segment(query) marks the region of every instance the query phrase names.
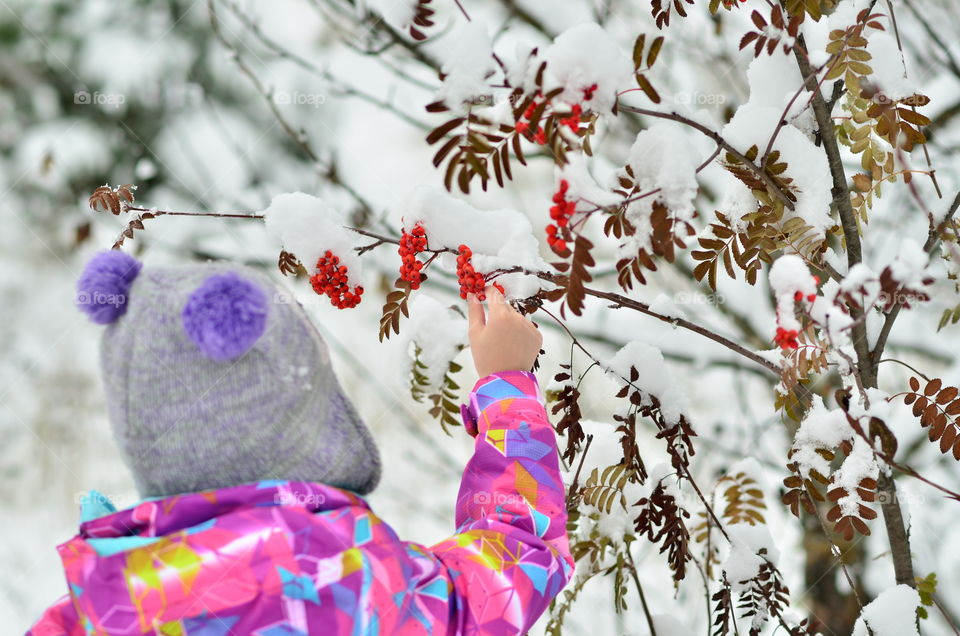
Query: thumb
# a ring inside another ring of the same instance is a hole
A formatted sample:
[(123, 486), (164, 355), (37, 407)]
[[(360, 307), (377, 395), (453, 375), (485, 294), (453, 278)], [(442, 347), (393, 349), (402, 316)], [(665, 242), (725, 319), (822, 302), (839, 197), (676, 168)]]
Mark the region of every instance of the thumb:
[(485, 317), (483, 305), (477, 298), (475, 294), (468, 294), (467, 298), (468, 302), (468, 321), (469, 329), (473, 329), (477, 327), (482, 327), (485, 323)]

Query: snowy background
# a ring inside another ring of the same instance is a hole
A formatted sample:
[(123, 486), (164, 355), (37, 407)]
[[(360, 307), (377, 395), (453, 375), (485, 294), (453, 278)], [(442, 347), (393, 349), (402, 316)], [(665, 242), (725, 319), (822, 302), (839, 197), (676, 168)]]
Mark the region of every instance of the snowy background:
[[(96, 366), (99, 330), (74, 309), (74, 282), (89, 255), (113, 244), (123, 220), (87, 209), (86, 198), (98, 184), (137, 183), (138, 203), (163, 209), (260, 212), (280, 193), (302, 191), (321, 198), (352, 223), (392, 234), (436, 207), (444, 175), (432, 167), (425, 135), (443, 121), (422, 108), (437, 97), (471, 89), (486, 38), (510, 61), (528, 44), (548, 47), (555, 34), (597, 20), (627, 57), (636, 33), (656, 31), (647, 2), (550, 2), (487, 0), (467, 3), (477, 27), (465, 28), (454, 3), (435, 0), (437, 26), (419, 52), (454, 77), (444, 83), (406, 48), (383, 36), (383, 24), (402, 24), (405, 2), (293, 0), (215, 2), (221, 35), (233, 53), (213, 33), (208, 2), (0, 0), (0, 489), (0, 621), (5, 633), (20, 633), (66, 589), (54, 546), (75, 533), (79, 494), (94, 487), (124, 506), (136, 502), (133, 484), (110, 439)], [(433, 343), (437, 360), (461, 343), (455, 275), (434, 268), (399, 336), (378, 343), (379, 310), (400, 265), (395, 249), (384, 247), (365, 256), (362, 277), (367, 296), (358, 308), (342, 312), (275, 268), (279, 244), (261, 223), (226, 219), (156, 219), (124, 247), (149, 264), (224, 257), (266, 268), (306, 306), (333, 350), (339, 376), (384, 450), (384, 476), (370, 503), (404, 538), (430, 544), (450, 534), (460, 472), (473, 444), (459, 428), (448, 437), (409, 392), (410, 341)], [(705, 482), (736, 469), (745, 455), (766, 496), (767, 520), (799, 611), (804, 607), (804, 558), (801, 527), (779, 502), (788, 438), (767, 377), (717, 344), (631, 312), (615, 312), (594, 299), (570, 325), (604, 359), (636, 339), (661, 349), (674, 393), (699, 433), (693, 471)], [(721, 130), (738, 145), (754, 144), (801, 83), (793, 59), (778, 53), (755, 62), (735, 45), (749, 27), (749, 10), (722, 13), (722, 25), (698, 4), (686, 20), (676, 19), (653, 77), (667, 104)], [(952, 0), (912, 0), (948, 47), (937, 46), (905, 5), (898, 8), (909, 79), (892, 35), (870, 39), (877, 73), (893, 86), (931, 96), (931, 155), (946, 199), (938, 202), (928, 182), (917, 177), (918, 189), (941, 215), (960, 185), (956, 155), (960, 101), (960, 30)], [(642, 136), (621, 118), (600, 129), (590, 177), (572, 172), (584, 192), (604, 184), (624, 162), (642, 163), (653, 182), (668, 189), (675, 208), (736, 211), (749, 194), (717, 164), (706, 168), (691, 182), (664, 182), (667, 174), (700, 164), (714, 150), (711, 141), (677, 125), (647, 121)], [(675, 268), (663, 268), (632, 294), (664, 312), (694, 319), (757, 350), (771, 349), (776, 313), (764, 273), (756, 287), (723, 279), (716, 295)], [(958, 506), (916, 482), (900, 480), (918, 576), (937, 571), (941, 602), (956, 616), (960, 575)], [(886, 354), (916, 365), (954, 385), (960, 382), (956, 326), (934, 333), (939, 314), (956, 303), (952, 282), (943, 281), (929, 304), (900, 318)], [(693, 574), (675, 590), (655, 545), (639, 540), (633, 549), (662, 633), (707, 632), (701, 580)], [(557, 177), (550, 158), (535, 156), (506, 188), (456, 196), (477, 210), (522, 210), (541, 239)], [(865, 254), (877, 271), (899, 251), (903, 237), (926, 238), (926, 221), (903, 186), (893, 187), (872, 212)], [(613, 580), (599, 577), (588, 584), (566, 622), (564, 634), (646, 634), (646, 625), (635, 599), (623, 615), (612, 611)], [(595, 372), (583, 382), (581, 406), (596, 440), (583, 472), (616, 463), (620, 449), (612, 432), (618, 384)], [(829, 178), (820, 149), (811, 157), (802, 114), (780, 142), (797, 163), (805, 216), (816, 227), (828, 226)], [(937, 451), (904, 406), (889, 423), (900, 439), (903, 460), (935, 480), (958, 487), (957, 464)], [(871, 598), (894, 583), (882, 523), (877, 520), (854, 569)], [(540, 378), (542, 387), (571, 355), (570, 342), (553, 323), (540, 321), (546, 336)], [(597, 286), (616, 289), (615, 246), (598, 242)], [(893, 393), (906, 386), (907, 368), (882, 367), (881, 388)], [(811, 49), (824, 48), (830, 20), (804, 25)], [(461, 399), (476, 379), (468, 351), (459, 355)], [(648, 467), (667, 457), (648, 430), (642, 447)], [(846, 0), (832, 19), (843, 25), (865, 2)], [(935, 611), (924, 634), (953, 633)], [(624, 519), (611, 519), (604, 531), (614, 536)], [(525, 243), (521, 251), (534, 260), (538, 246)], [(836, 386), (826, 381), (814, 389), (828, 395)], [(847, 587), (838, 568), (826, 573)]]

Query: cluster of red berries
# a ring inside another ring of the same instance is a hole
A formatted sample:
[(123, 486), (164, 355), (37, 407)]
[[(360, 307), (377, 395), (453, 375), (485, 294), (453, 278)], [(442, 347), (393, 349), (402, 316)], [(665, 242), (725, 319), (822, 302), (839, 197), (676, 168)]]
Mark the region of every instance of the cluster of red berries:
[[(535, 98), (528, 106), (516, 125), (516, 131), (535, 143), (542, 145), (547, 143), (545, 130), (539, 125), (536, 131), (532, 131), (529, 122), (539, 105)], [(564, 118), (559, 119), (559, 124), (568, 126), (572, 131), (578, 132), (583, 114), (583, 107), (579, 104), (573, 104), (570, 115)], [(592, 100), (599, 85), (595, 83), (583, 89), (583, 102)], [(538, 92), (536, 97), (542, 97), (542, 93)]]
[[(540, 125), (535, 132), (531, 133), (529, 121), (539, 105), (535, 98), (528, 106), (521, 118), (516, 125), (516, 131), (538, 144), (542, 145), (546, 143), (546, 133)], [(537, 97), (542, 96), (542, 93), (538, 92)]]
[[(460, 297), (466, 299), (468, 294), (475, 294), (480, 301), (485, 300), (486, 277), (482, 274), (476, 272), (471, 262), (472, 255), (472, 251), (466, 244), (462, 244), (458, 247), (457, 266), (457, 275), (460, 288)], [(495, 282), (491, 285), (498, 290), (501, 294), (504, 294), (504, 288), (498, 283)]]
[(571, 113), (568, 117), (560, 119), (560, 123), (569, 127), (575, 133), (579, 130), (583, 109), (579, 104), (574, 104), (571, 110)]
[(477, 274), (471, 262), (472, 255), (472, 251), (466, 244), (462, 244), (458, 247), (457, 266), (457, 275), (460, 288), (460, 296), (465, 299), (469, 293), (477, 294), (478, 299), (483, 300), (485, 297), (485, 278), (481, 275)]
[(546, 226), (547, 242), (554, 252), (561, 255), (567, 253), (567, 245), (562, 236), (561, 228), (566, 227), (576, 208), (576, 201), (567, 201), (566, 197), (569, 187), (568, 181), (564, 179), (560, 181), (559, 189), (554, 194), (552, 199), (554, 204), (550, 209), (550, 217), (554, 222)]
[(410, 282), (410, 287), (414, 290), (418, 289), (423, 278), (421, 271), (424, 263), (416, 257), (418, 253), (426, 249), (427, 240), (424, 227), (418, 222), (410, 232), (403, 231), (399, 243), (399, 251), (402, 261), (400, 272), (400, 279)]
[[(784, 350), (791, 349), (797, 349), (799, 346), (798, 339), (798, 331), (794, 329), (788, 329), (778, 326), (774, 339), (774, 342)], [(809, 302), (814, 302), (817, 297), (816, 293), (804, 295), (801, 291), (796, 290), (793, 297), (794, 302), (801, 302), (805, 299)], [(816, 285), (819, 285), (820, 281), (819, 277), (813, 275), (813, 280)]]
[(352, 308), (359, 304), (362, 299), (363, 287), (358, 285), (351, 291), (348, 284), (348, 270), (346, 265), (341, 265), (338, 257), (328, 250), (319, 258), (316, 265), (317, 273), (310, 278), (310, 282), (315, 292), (319, 295), (325, 295), (329, 296), (333, 305), (339, 309)]
[(797, 349), (799, 345), (797, 338), (798, 336), (798, 331), (794, 329), (787, 330), (782, 327), (778, 327), (775, 335), (774, 342), (783, 349)]
[[(804, 295), (801, 291), (797, 290), (794, 295), (794, 302), (800, 302), (804, 299)], [(815, 301), (818, 294), (812, 293), (807, 295), (806, 296), (806, 300), (811, 303)], [(819, 277), (815, 276), (812, 276), (815, 285), (819, 285), (820, 281)]]

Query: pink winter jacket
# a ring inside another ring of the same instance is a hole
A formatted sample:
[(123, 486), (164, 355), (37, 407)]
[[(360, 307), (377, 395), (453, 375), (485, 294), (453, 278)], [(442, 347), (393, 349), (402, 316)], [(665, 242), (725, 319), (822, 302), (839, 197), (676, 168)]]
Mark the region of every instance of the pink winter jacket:
[(554, 433), (547, 419), (534, 375), (514, 370), (480, 378), (462, 412), (466, 429), (476, 437), (475, 452), (464, 471), (456, 509), (456, 534), (432, 547), (403, 541), (356, 494), (317, 483), (262, 482), (147, 501), (82, 523), (76, 536), (58, 547), (70, 592), (47, 611), (28, 633), (37, 636), (103, 634), (227, 635), (386, 634), (506, 635), (523, 633), (533, 624), (571, 577), (574, 563), (568, 548), (564, 494)]

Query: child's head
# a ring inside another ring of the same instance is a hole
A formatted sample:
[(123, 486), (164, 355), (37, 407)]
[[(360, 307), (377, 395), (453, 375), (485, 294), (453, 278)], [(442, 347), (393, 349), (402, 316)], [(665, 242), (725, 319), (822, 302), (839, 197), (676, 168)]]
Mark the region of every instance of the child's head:
[(338, 383), (325, 343), (298, 303), (254, 269), (222, 263), (169, 267), (146, 267), (120, 251), (99, 253), (88, 263), (78, 283), (78, 305), (93, 321), (107, 325), (101, 342), (101, 367), (110, 418), (115, 437), (142, 496), (162, 496), (270, 479), (322, 482), (364, 494), (375, 488), (380, 476), (379, 453), (370, 435)]

